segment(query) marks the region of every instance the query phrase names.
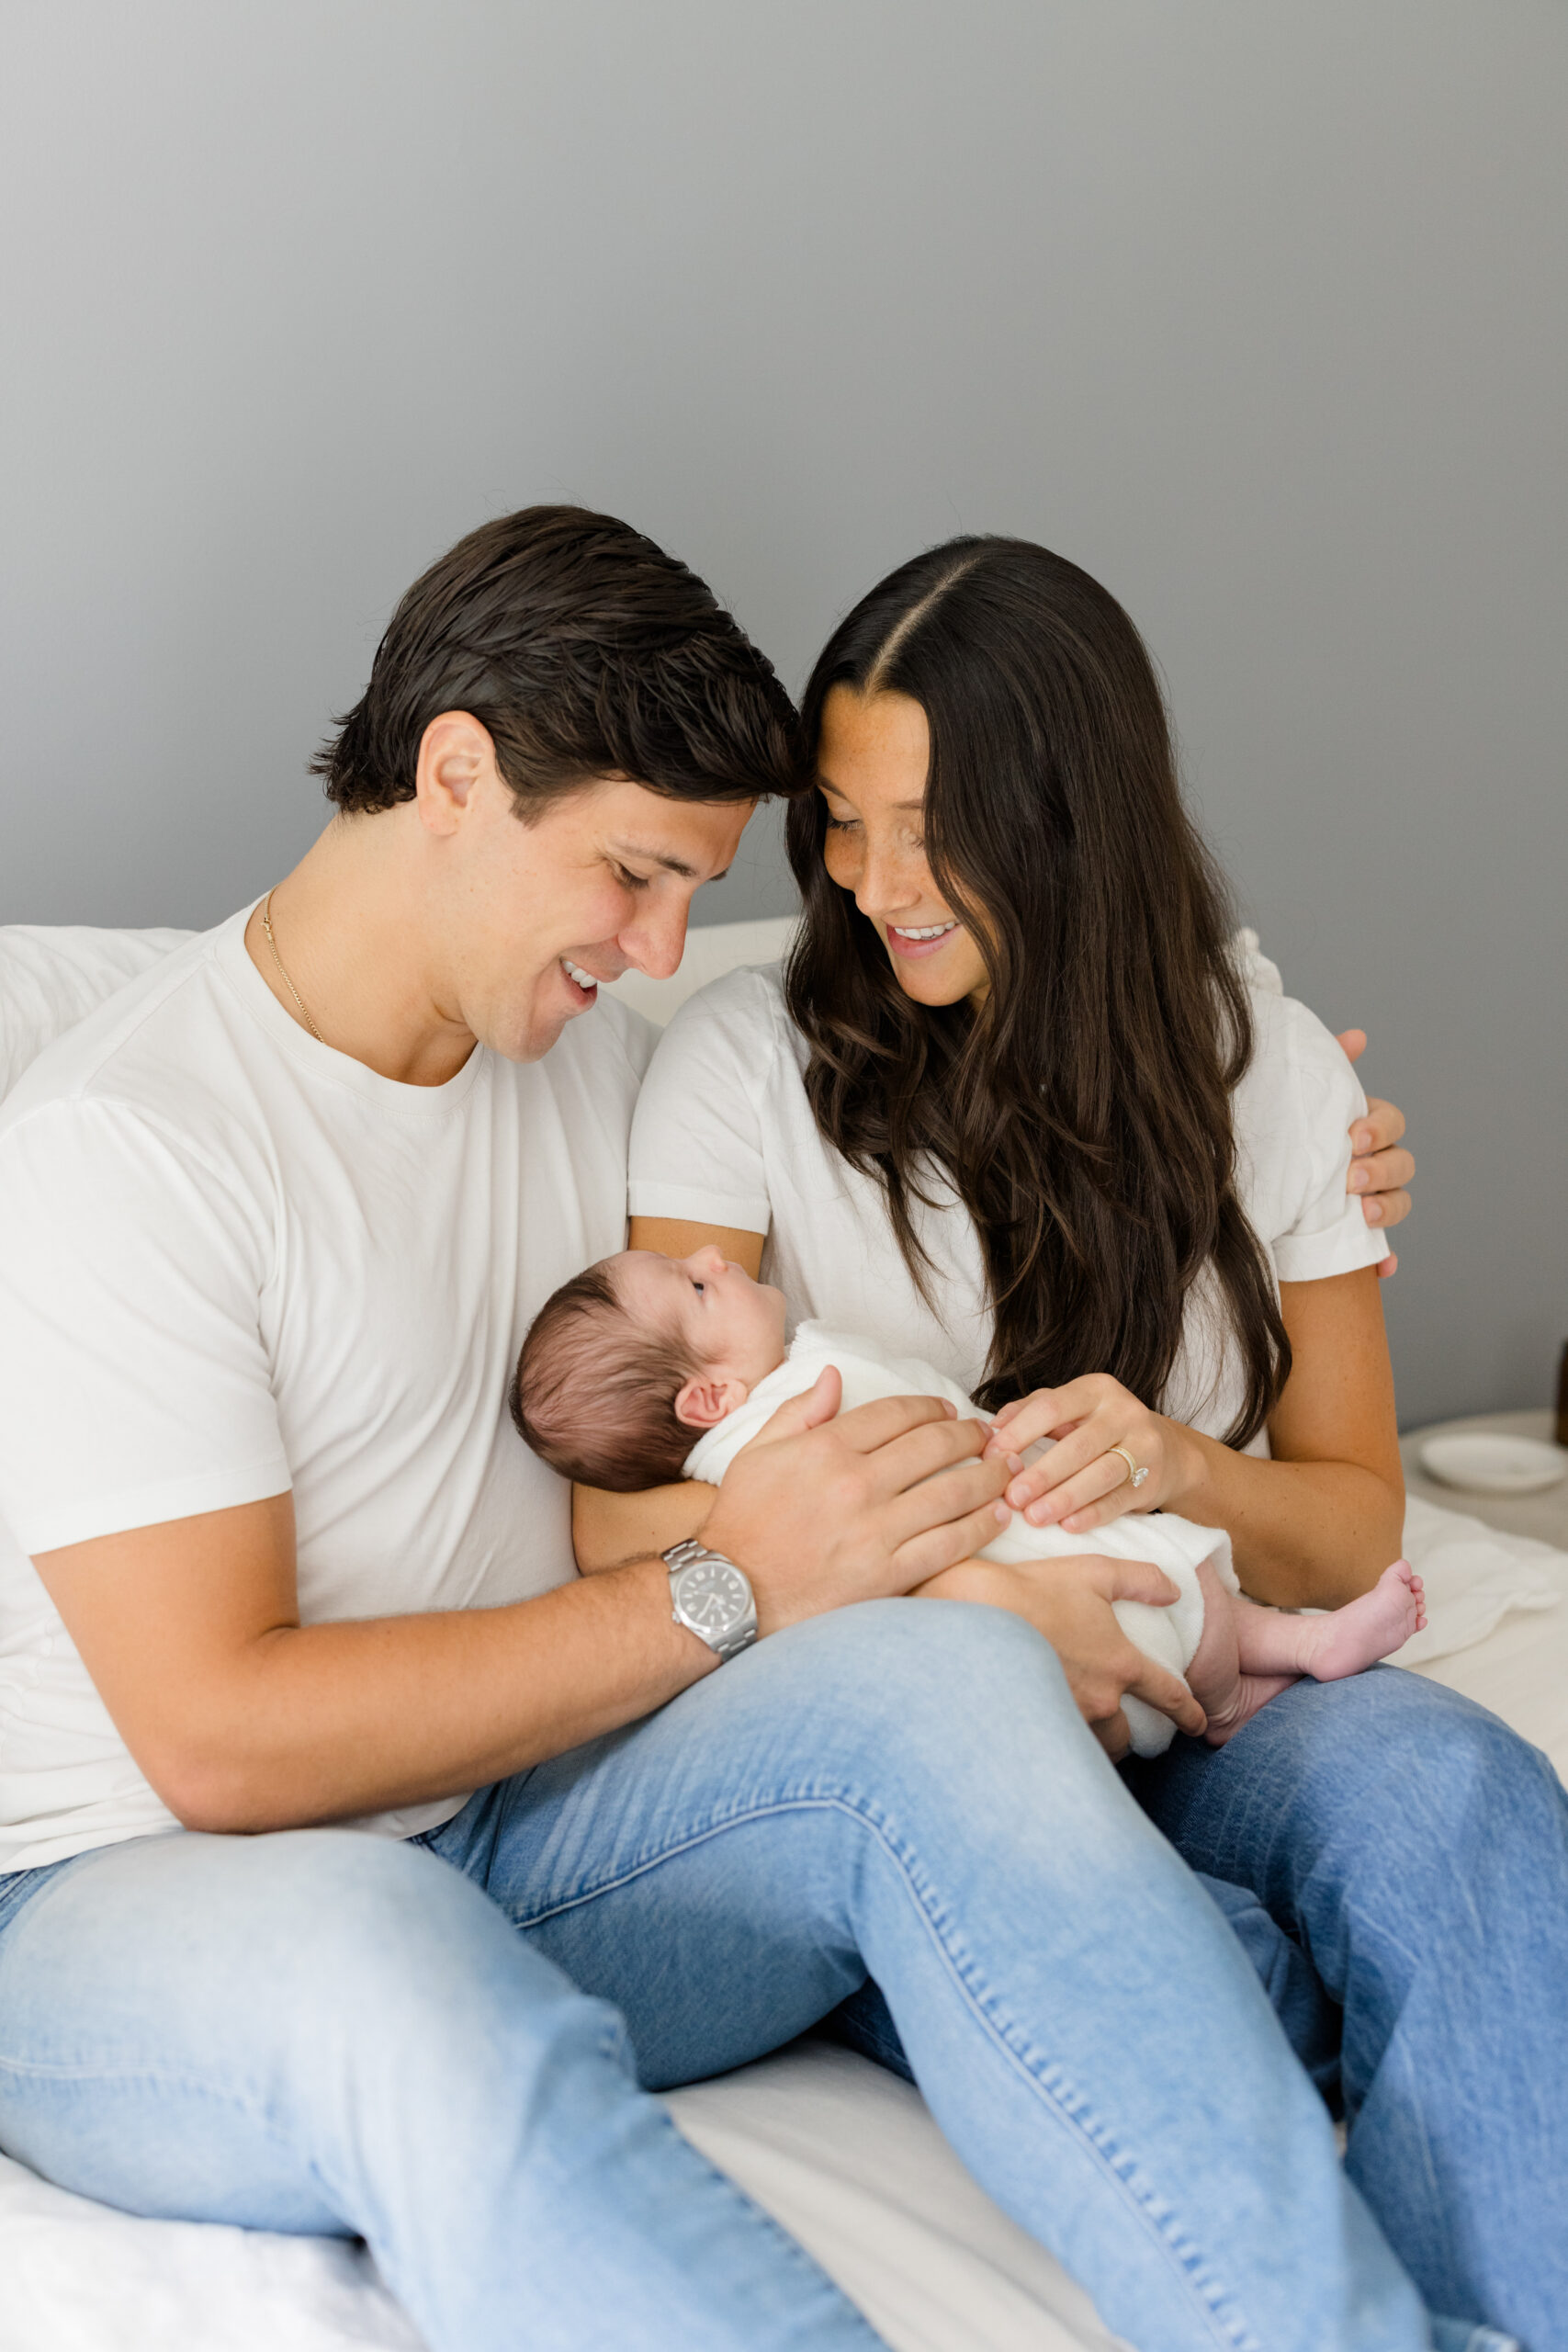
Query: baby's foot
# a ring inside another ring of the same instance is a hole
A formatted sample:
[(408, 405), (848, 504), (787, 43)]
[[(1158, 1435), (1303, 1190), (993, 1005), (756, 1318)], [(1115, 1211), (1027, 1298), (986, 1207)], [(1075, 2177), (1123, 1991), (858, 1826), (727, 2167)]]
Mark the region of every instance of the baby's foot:
[(1396, 1650), (1427, 1624), (1422, 1580), (1403, 1557), (1386, 1569), (1371, 1591), (1328, 1615), (1306, 1621), (1299, 1656), (1301, 1671), (1321, 1681), (1342, 1679), (1359, 1672)]

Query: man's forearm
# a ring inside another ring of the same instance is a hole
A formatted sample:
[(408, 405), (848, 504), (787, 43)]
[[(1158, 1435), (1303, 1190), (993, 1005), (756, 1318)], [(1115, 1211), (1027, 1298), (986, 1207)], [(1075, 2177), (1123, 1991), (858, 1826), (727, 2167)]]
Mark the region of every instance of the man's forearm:
[(330, 1821), (428, 1801), (481, 1787), (648, 1714), (712, 1669), (716, 1662), (700, 1641), (673, 1622), (664, 1564), (656, 1559), (637, 1561), (508, 1608), (276, 1629), (250, 1645), (215, 1688), (205, 1717), (186, 1721), (161, 1772), (154, 1758), (149, 1776), (186, 1826), (219, 1831), (259, 1831)]
[[(35, 1555), (35, 1566), (133, 1758), (177, 1818), (193, 1827), (235, 1832), (305, 1825), (424, 1803), (486, 1784), (646, 1715), (715, 1668), (713, 1653), (673, 1621), (666, 1566), (649, 1555), (502, 1609), (299, 1625), (291, 1490), (255, 1502), (105, 1535)], [(994, 1533), (1006, 1465), (978, 1460), (985, 1432), (926, 1398), (887, 1399), (837, 1418), (837, 1374), (774, 1416), (768, 1442), (734, 1464), (710, 1517), (714, 1543), (751, 1577), (761, 1635), (835, 1607), (908, 1590)]]

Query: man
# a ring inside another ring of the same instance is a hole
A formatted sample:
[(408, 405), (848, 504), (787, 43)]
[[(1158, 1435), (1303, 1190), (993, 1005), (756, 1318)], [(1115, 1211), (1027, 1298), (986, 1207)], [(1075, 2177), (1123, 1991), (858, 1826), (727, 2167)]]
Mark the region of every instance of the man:
[[(767, 665), (697, 580), (625, 525), (570, 509), (533, 509), (475, 531), (408, 592), (323, 767), (339, 813), (294, 874), (125, 991), (39, 1059), (0, 1116), (0, 1504), (18, 1545), (0, 1568), (0, 2145), (62, 2183), (133, 2211), (364, 2235), (433, 2348), (869, 2346), (867, 2325), (800, 2252), (682, 2141), (647, 2088), (727, 2068), (798, 2032), (875, 1978), (937, 2115), (980, 2177), (1087, 2280), (1110, 2323), (1145, 2344), (1424, 2345), (1416, 2298), (1337, 2165), (1327, 2121), (1224, 1920), (1122, 1791), (1038, 1634), (996, 1611), (890, 1602), (987, 1540), (1008, 1470), (979, 1461), (983, 1432), (919, 1399), (834, 1418), (830, 1380), (727, 1479), (697, 1563), (652, 1557), (576, 1581), (564, 1489), (511, 1435), (503, 1398), (523, 1329), (549, 1290), (623, 1238), (625, 1143), (648, 1033), (594, 989), (627, 967), (674, 970), (693, 892), (727, 868), (753, 801), (797, 787), (793, 712)], [(1120, 1639), (1110, 1600), (1170, 1596), (1157, 1571), (1112, 1565), (1091, 1625), (1106, 1680), (1201, 1728), (1194, 1702)]]

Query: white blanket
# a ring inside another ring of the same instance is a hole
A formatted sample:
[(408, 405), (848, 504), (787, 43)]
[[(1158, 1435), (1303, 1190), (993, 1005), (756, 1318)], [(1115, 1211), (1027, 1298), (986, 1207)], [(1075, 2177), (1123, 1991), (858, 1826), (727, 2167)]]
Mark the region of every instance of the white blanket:
[(1416, 1668), (1468, 1649), (1484, 1641), (1511, 1611), (1534, 1612), (1555, 1607), (1568, 1591), (1568, 1555), (1528, 1537), (1504, 1534), (1479, 1521), (1411, 1497), (1406, 1502), (1404, 1553), (1424, 1579), (1428, 1623), (1395, 1654), (1394, 1663)]

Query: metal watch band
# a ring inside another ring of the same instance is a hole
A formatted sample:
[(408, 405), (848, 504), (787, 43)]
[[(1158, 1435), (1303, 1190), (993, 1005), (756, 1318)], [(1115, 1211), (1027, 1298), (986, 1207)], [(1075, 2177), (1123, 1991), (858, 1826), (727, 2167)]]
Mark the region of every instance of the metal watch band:
[[(693, 1539), (685, 1539), (664, 1551), (661, 1556), (669, 1571), (672, 1620), (698, 1636), (723, 1663), (751, 1645), (759, 1638), (755, 1600), (748, 1577), (732, 1560)], [(726, 1605), (716, 1619), (710, 1611), (707, 1623), (685, 1605), (682, 1589), (688, 1580), (694, 1586), (703, 1580), (691, 1576), (693, 1570), (710, 1570), (725, 1589)]]

